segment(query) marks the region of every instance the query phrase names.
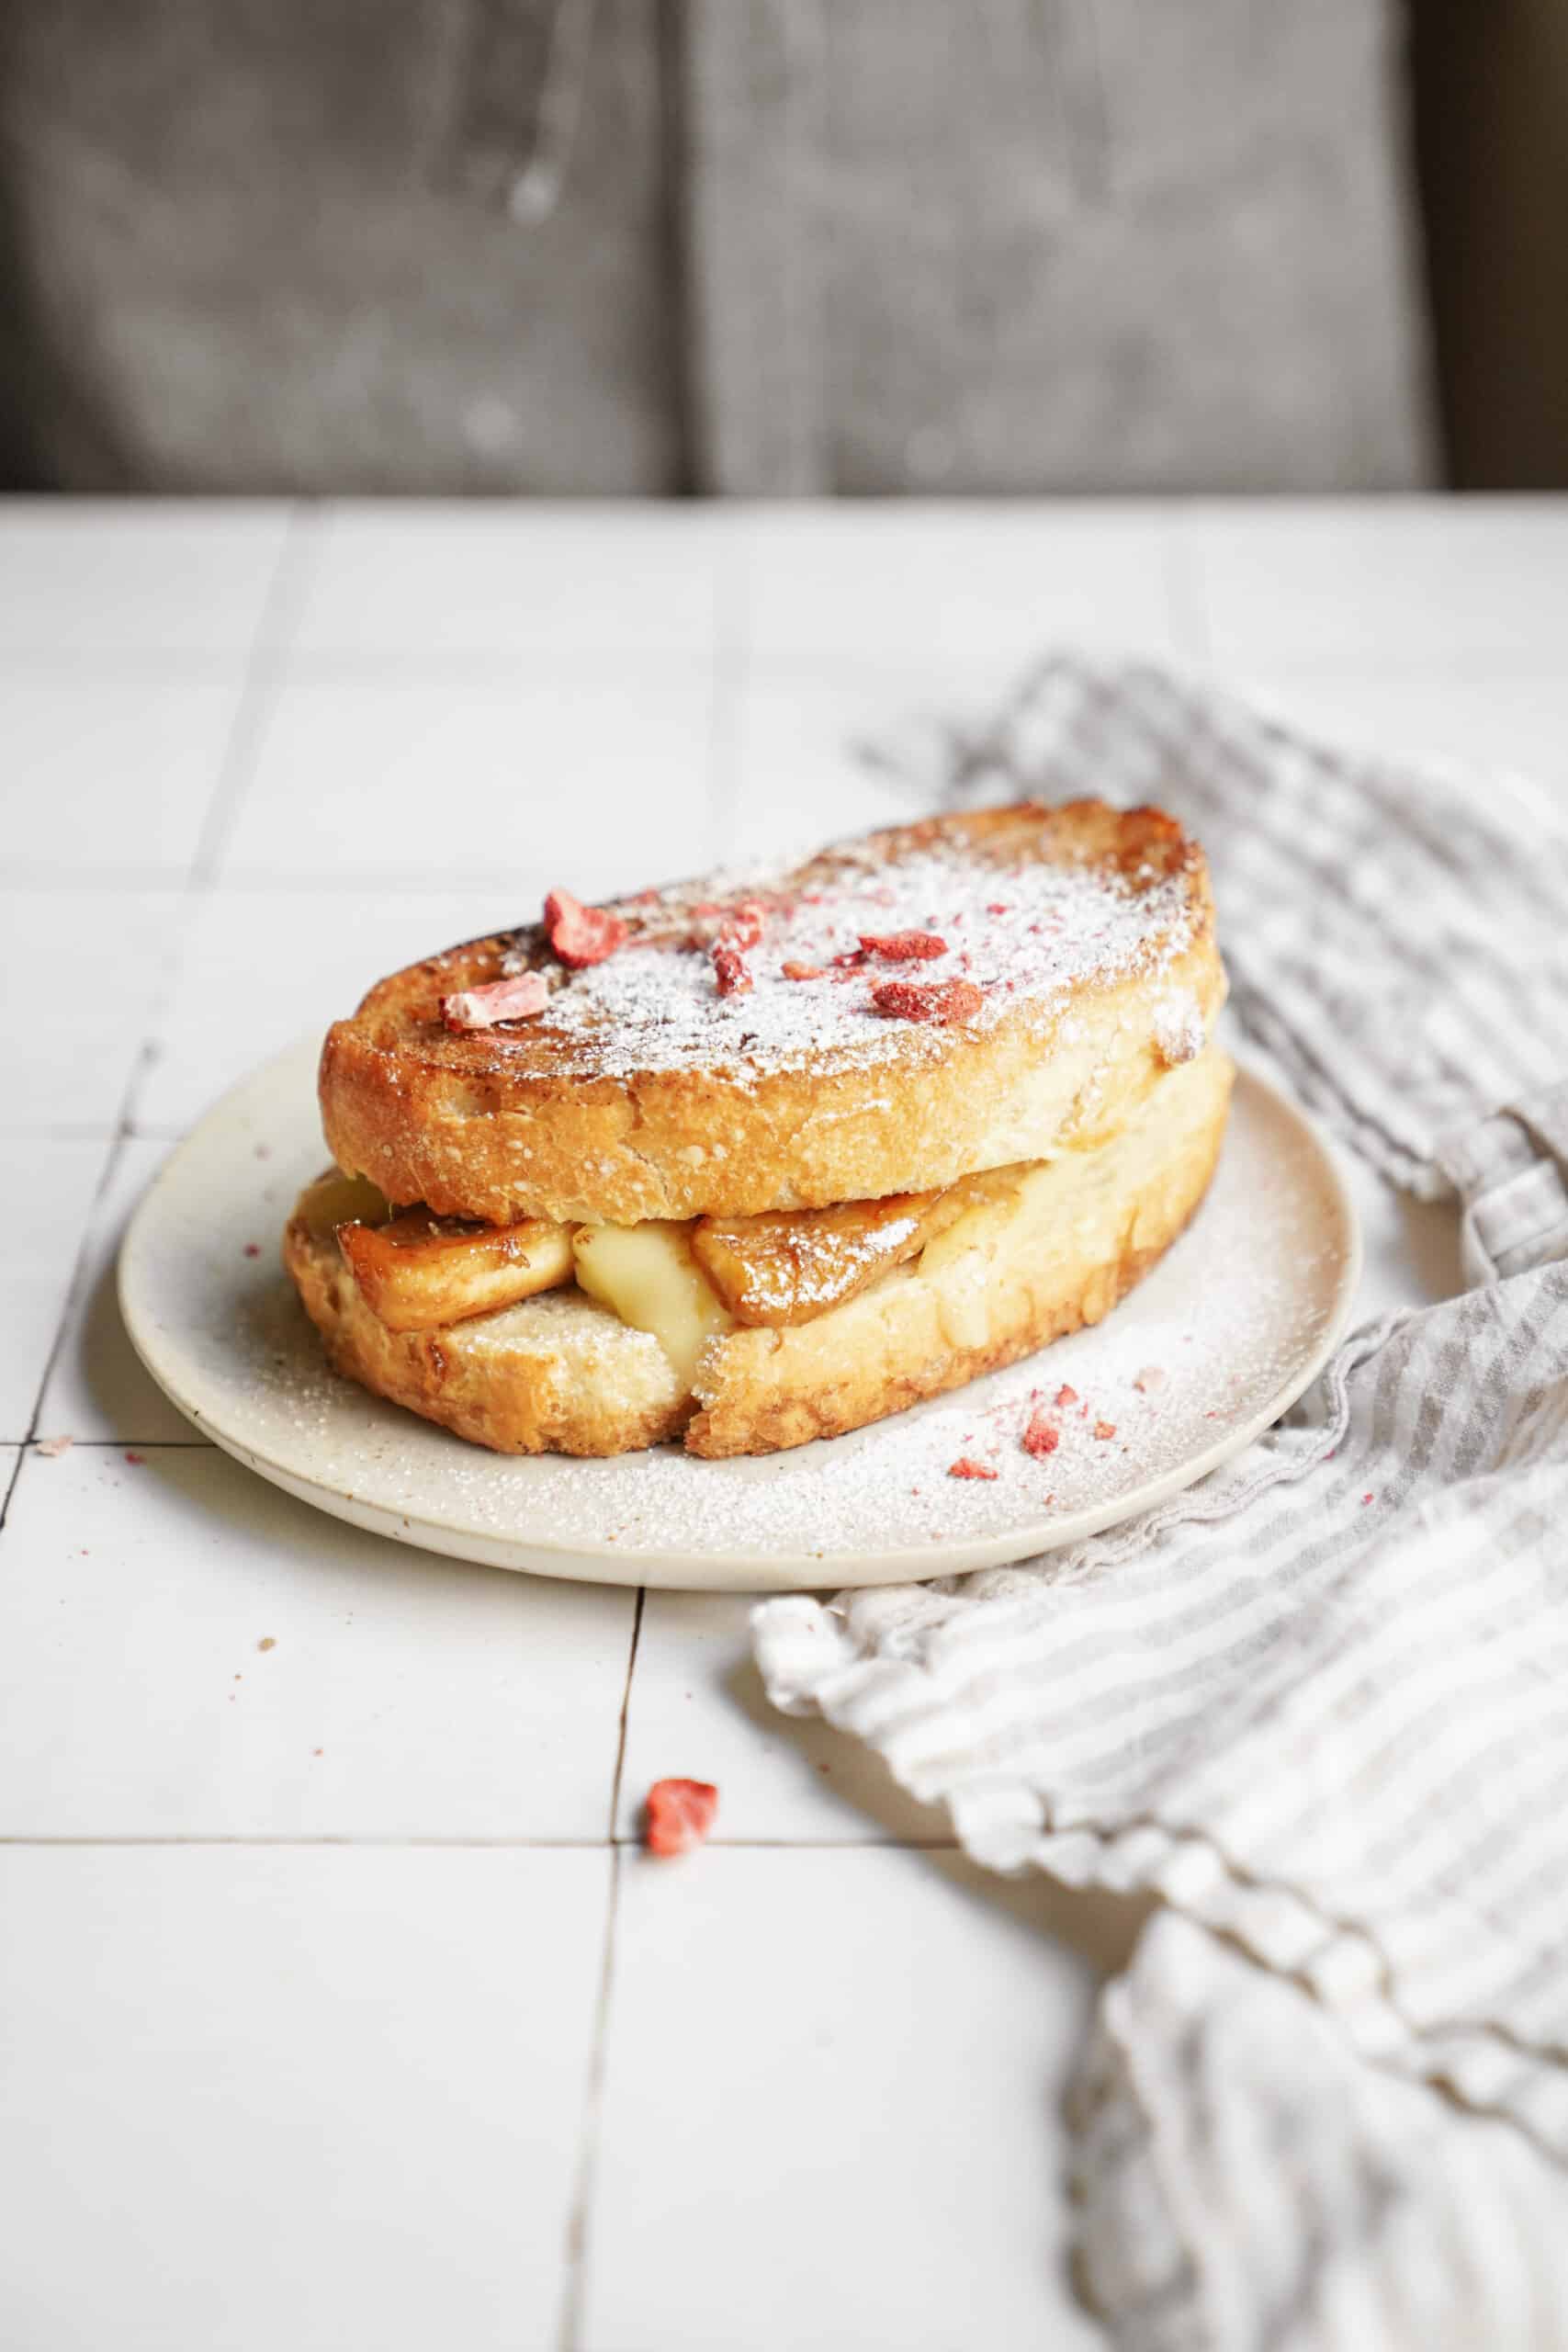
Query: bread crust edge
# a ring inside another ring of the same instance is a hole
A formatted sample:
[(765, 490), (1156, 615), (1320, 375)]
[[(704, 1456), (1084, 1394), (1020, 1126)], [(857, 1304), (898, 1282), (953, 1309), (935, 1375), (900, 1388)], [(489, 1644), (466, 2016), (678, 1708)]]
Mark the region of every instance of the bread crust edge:
[[(1054, 858), (1094, 854), (1123, 863), (1141, 843), (1185, 885), (1190, 937), (1157, 970), (1075, 987), (1051, 1021), (1024, 1009), (984, 1027), (911, 1031), (906, 1050), (862, 1066), (578, 1076), (515, 1068), (503, 1037), (446, 1038), (431, 1018), (440, 993), (493, 978), (507, 942), (492, 937), (409, 967), (376, 985), (353, 1018), (332, 1025), (320, 1060), (319, 1092), (326, 1143), (341, 1168), (367, 1176), (393, 1201), (502, 1225), (527, 1216), (617, 1223), (813, 1207), (943, 1186), (965, 1175), (1089, 1145), (1128, 1120), (1170, 1065), (1157, 1012), (1163, 1001), (1191, 1001), (1208, 1035), (1226, 994), (1203, 852), (1162, 813), (1082, 803), (1037, 812)], [(983, 843), (992, 820), (1021, 821), (1017, 809), (928, 820), (925, 832)], [(923, 829), (904, 827), (870, 842), (910, 837)]]
[(495, 1452), (611, 1456), (682, 1435), (691, 1453), (710, 1459), (780, 1451), (869, 1424), (1013, 1362), (1105, 1316), (1147, 1274), (1183, 1231), (1207, 1193), (1223, 1140), (1235, 1070), (1215, 1047), (1168, 1078), (1141, 1123), (1103, 1151), (1103, 1199), (1065, 1227), (1056, 1247), (1022, 1268), (1005, 1259), (983, 1291), (985, 1327), (969, 1344), (954, 1344), (944, 1320), (976, 1276), (974, 1268), (923, 1274), (917, 1261), (818, 1319), (784, 1330), (737, 1328), (710, 1344), (694, 1398), (687, 1394), (656, 1341), (587, 1303), (563, 1317), (554, 1293), (505, 1310), (506, 1337), (497, 1340), (498, 1316), (434, 1332), (389, 1333), (369, 1311), (333, 1241), (291, 1218), (284, 1238), (283, 1261), (336, 1369), (377, 1394)]

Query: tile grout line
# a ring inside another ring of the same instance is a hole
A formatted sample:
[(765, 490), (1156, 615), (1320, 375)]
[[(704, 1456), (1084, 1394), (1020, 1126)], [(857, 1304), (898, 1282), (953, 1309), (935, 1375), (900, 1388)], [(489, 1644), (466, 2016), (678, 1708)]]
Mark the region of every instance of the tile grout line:
[(2, 1494), (0, 1494), (0, 1530), (4, 1529), (7, 1520), (11, 1502), (18, 1482), (26, 1449), (18, 1447)]
[[(70, 1449), (74, 1452), (98, 1451), (121, 1452), (128, 1445), (141, 1453), (170, 1451), (220, 1451), (214, 1441), (198, 1437), (142, 1439), (119, 1437), (107, 1438), (79, 1438), (73, 1435)], [(18, 1439), (0, 1442), (26, 1446), (37, 1443), (36, 1430)]]
[(160, 1052), (160, 1029), (177, 984), (192, 910), (213, 892), (217, 860), (226, 836), (222, 813), (233, 801), (248, 774), (258, 737), (254, 715), (270, 688), (272, 673), (269, 659), (279, 613), (289, 605), (291, 577), (299, 560), (293, 555), (299, 526), (297, 508), (291, 511), (287, 531), (247, 653), (243, 681), (221, 754), (203, 824), (184, 880), (178, 925), (173, 926), (159, 989), (149, 1012), (149, 1028), (133, 1068), (117, 1129), (121, 1138), (135, 1133), (137, 1101)]
[(254, 772), (265, 728), (299, 620), (318, 544), (314, 512), (299, 500), (290, 508), (286, 535), (255, 630), (220, 773), (190, 865), (189, 895), (205, 896), (216, 887), (220, 865)]
[[(384, 1851), (604, 1852), (615, 1855), (641, 1847), (641, 1838), (438, 1834), (402, 1836), (388, 1833), (279, 1831), (246, 1833), (17, 1833), (0, 1832), (0, 1849), (125, 1850), (188, 1849), (221, 1851), (347, 1849)], [(870, 1852), (954, 1852), (962, 1850), (956, 1838), (845, 1839), (713, 1838), (705, 1841), (708, 1851), (791, 1851), (857, 1854)]]
[[(4, 1525), (23, 1464), (39, 1436), (44, 1400), (73, 1315), (84, 1292), (97, 1216), (107, 1196), (131, 1136), (134, 1103), (152, 1058), (154, 1039), (148, 1035), (133, 1056), (99, 1175), (83, 1221), (81, 1234), (56, 1326), (40, 1374), (22, 1447), (0, 1511), (0, 1528)], [(155, 1024), (158, 1009), (156, 1002), (149, 1015)]]
[(609, 1839), (614, 1842), (623, 1778), (632, 1690), (647, 1599), (647, 1587), (639, 1586), (636, 1592), (626, 1671), (617, 1722), (617, 1744), (612, 1781), (607, 1834)]
[(0, 1508), (0, 1528), (4, 1525), (23, 1464), (37, 1443), (44, 1401), (73, 1315), (84, 1292), (97, 1216), (126, 1151), (130, 1132), (126, 1115), (130, 1101), (141, 1080), (148, 1047), (145, 1042), (134, 1059), (123, 1098), (120, 1120), (111, 1137), (84, 1219), (80, 1238), (51, 1340), (40, 1372), (24, 1437), (20, 1442), (16, 1468)]
[[(38, 1385), (25, 1438), (0, 1508), (0, 1527), (4, 1526), (29, 1449), (37, 1439), (44, 1401), (73, 1314), (82, 1295), (97, 1218), (134, 1131), (136, 1104), (157, 1054), (159, 1027), (177, 977), (184, 924), (172, 926), (148, 1015), (148, 1026), (130, 1064), (99, 1178), (87, 1210), (61, 1310)], [(246, 657), (241, 686), (221, 753), (204, 823), (179, 892), (182, 918), (212, 884), (212, 863), (214, 814), (232, 794), (232, 781), (243, 770), (244, 750), (253, 730), (248, 720), (258, 683), (270, 675), (268, 657), (280, 612), (291, 611), (285, 586), (299, 563), (290, 560), (299, 534), (299, 507), (292, 510)]]
[(636, 1596), (626, 1671), (617, 1724), (617, 1737), (607, 1826), (610, 1865), (604, 1938), (576, 2169), (564, 2243), (561, 2312), (558, 2339), (558, 2352), (580, 2352), (591, 2211), (595, 2179), (617, 1940), (622, 1868), (621, 1845), (615, 1831), (624, 1771), (632, 1691), (648, 1590), (639, 1585)]

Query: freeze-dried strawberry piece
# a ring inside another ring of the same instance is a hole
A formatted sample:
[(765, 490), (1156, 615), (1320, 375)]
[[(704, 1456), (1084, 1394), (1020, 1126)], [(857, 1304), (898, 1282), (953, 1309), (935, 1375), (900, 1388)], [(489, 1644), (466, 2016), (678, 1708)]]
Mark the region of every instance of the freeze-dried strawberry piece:
[(1093, 1434), (1096, 1439), (1103, 1441), (1114, 1438), (1116, 1434), (1116, 1424), (1104, 1419), (1100, 1419), (1094, 1424)]
[(718, 995), (722, 997), (750, 991), (754, 984), (739, 949), (721, 941), (711, 952)]
[(722, 944), (743, 950), (758, 944), (770, 910), (761, 899), (751, 899), (727, 904), (716, 901), (699, 901), (691, 907), (686, 944), (699, 950)]
[(598, 965), (625, 944), (629, 933), (625, 920), (606, 910), (586, 906), (569, 892), (556, 889), (545, 897), (544, 916), (552, 949), (560, 961), (576, 969)]
[(983, 1001), (981, 989), (969, 981), (956, 979), (942, 983), (886, 982), (874, 987), (871, 999), (877, 1012), (886, 1015), (936, 1025), (946, 1025), (970, 1017), (980, 1010)]
[(716, 1815), (719, 1792), (715, 1785), (681, 1778), (669, 1778), (651, 1785), (646, 1800), (645, 1846), (651, 1854), (668, 1859), (686, 1852), (704, 1843)]
[(969, 1456), (961, 1456), (949, 1466), (947, 1474), (950, 1477), (964, 1479), (994, 1480), (999, 1476), (996, 1468), (983, 1464)]
[(1139, 1371), (1134, 1379), (1134, 1385), (1138, 1392), (1145, 1394), (1155, 1393), (1166, 1385), (1168, 1375), (1163, 1367), (1156, 1365), (1148, 1365)]
[(1067, 1384), (1063, 1384), (1057, 1392), (1054, 1401), (1058, 1408), (1065, 1408), (1079, 1402), (1077, 1392)]
[(486, 1030), (502, 1022), (525, 1018), (543, 1011), (548, 1000), (548, 987), (542, 973), (530, 972), (443, 997), (440, 1001), (441, 1017), (447, 1030), (457, 1032)]
[(805, 981), (824, 976), (825, 967), (794, 960), (784, 962), (781, 967), (782, 976), (789, 981)]
[(743, 900), (728, 909), (717, 910), (722, 919), (710, 951), (719, 996), (749, 992), (753, 985), (752, 976), (743, 961), (745, 951), (759, 943), (768, 910), (759, 899)]
[(864, 955), (885, 961), (898, 962), (930, 960), (947, 953), (947, 942), (934, 933), (913, 930), (884, 934), (860, 934), (859, 944)]
[(720, 931), (720, 943), (742, 949), (756, 944), (761, 935), (767, 910), (761, 901), (748, 899), (724, 911)]
[(1056, 1450), (1060, 1441), (1059, 1428), (1050, 1419), (1044, 1408), (1038, 1408), (1032, 1417), (1021, 1439), (1023, 1450), (1033, 1457), (1040, 1458), (1049, 1455)]

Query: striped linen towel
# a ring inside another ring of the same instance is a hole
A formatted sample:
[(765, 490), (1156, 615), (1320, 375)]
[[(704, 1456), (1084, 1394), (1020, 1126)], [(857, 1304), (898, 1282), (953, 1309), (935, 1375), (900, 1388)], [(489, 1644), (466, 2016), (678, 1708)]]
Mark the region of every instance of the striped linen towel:
[(1353, 1332), (1303, 1399), (1252, 1449), (1153, 1513), (1035, 1563), (931, 1585), (764, 1603), (754, 1619), (759, 1665), (777, 1705), (818, 1713), (871, 1743), (918, 1797), (947, 1804), (964, 1846), (985, 1864), (1162, 1897), (1124, 1974), (1106, 1988), (1077, 2096), (1079, 2279), (1118, 2343), (1137, 2352), (1407, 2352), (1407, 2347), (1568, 2346), (1568, 827), (1496, 793), (1324, 751), (1249, 711), (1140, 667), (1109, 671), (1051, 661), (991, 729), (953, 751), (942, 783), (948, 798), (1095, 793), (1171, 807), (1210, 851), (1238, 1017), (1304, 1096), (1389, 1180), (1420, 1197), (1460, 1196), (1469, 1290), (1439, 1306), (1389, 1314)]

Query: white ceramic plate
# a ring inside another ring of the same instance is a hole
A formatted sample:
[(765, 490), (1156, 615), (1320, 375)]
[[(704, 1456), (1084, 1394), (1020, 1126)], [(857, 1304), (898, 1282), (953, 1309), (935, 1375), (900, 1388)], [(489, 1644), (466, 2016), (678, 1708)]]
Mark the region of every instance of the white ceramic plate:
[[(1199, 1218), (1159, 1266), (1107, 1321), (959, 1392), (852, 1434), (761, 1459), (705, 1463), (670, 1446), (604, 1462), (495, 1456), (333, 1375), (278, 1263), (279, 1232), (298, 1190), (324, 1162), (314, 1094), (315, 1044), (307, 1042), (265, 1066), (225, 1097), (171, 1156), (137, 1211), (120, 1257), (120, 1300), (129, 1331), (153, 1377), (202, 1431), (261, 1475), (325, 1510), (418, 1546), (499, 1566), (620, 1583), (753, 1591), (906, 1581), (1011, 1562), (1059, 1546), (1149, 1507), (1199, 1479), (1270, 1424), (1303, 1392), (1344, 1329), (1360, 1266), (1355, 1214), (1331, 1156), (1301, 1113), (1256, 1073), (1241, 1073), (1221, 1166)], [(1032, 1392), (1053, 1399), (1065, 1385), (1077, 1394), (1057, 1410), (1062, 1440), (1043, 1460), (1021, 1451)], [(948, 1476), (963, 1457), (997, 1472), (990, 1479)]]

